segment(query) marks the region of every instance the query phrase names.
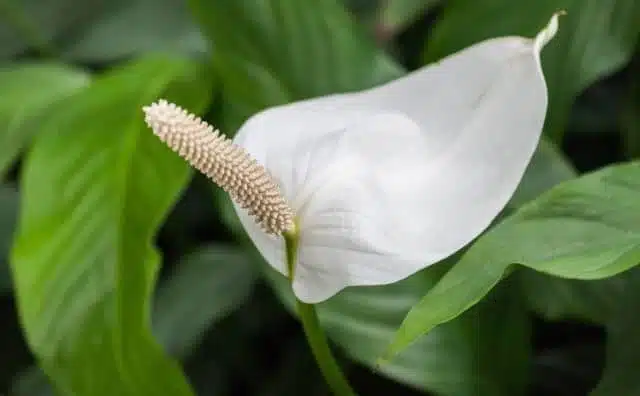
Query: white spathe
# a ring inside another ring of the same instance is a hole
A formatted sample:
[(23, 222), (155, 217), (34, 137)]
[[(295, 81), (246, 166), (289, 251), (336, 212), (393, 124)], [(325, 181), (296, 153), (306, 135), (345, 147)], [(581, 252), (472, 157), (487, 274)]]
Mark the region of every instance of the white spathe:
[[(555, 34), (558, 27), (557, 14), (534, 39), (510, 37), (487, 40), (385, 85), (356, 93), (332, 95), (269, 109), (249, 118), (233, 140), (252, 154), (275, 178), (296, 215), (300, 239), (293, 288), (297, 297), (308, 304), (323, 301), (348, 286), (388, 284), (402, 279), (453, 254), (485, 230), (506, 204), (516, 189), (539, 141), (547, 106), (547, 90), (540, 63), (540, 50)], [(245, 211), (236, 206), (241, 221), (255, 245), (272, 267), (286, 275), (284, 238), (267, 235)]]

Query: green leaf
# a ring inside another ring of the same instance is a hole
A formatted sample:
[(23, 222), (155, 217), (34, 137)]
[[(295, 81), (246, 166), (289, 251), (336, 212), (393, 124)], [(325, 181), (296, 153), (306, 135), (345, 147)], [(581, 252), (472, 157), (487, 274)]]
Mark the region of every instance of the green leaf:
[[(529, 364), (528, 357), (528, 320), (515, 289), (505, 288), (500, 289), (476, 309), (434, 331), (417, 342), (388, 364), (379, 368), (381, 373), (411, 386), (448, 396), (503, 395), (523, 394)], [(318, 305), (320, 319), (329, 336), (352, 358), (371, 367), (375, 367), (375, 360), (383, 351), (406, 313), (435, 282), (444, 268), (440, 265), (388, 286), (349, 288), (326, 302)], [(293, 312), (293, 297), (287, 279), (269, 270), (268, 277), (289, 309)]]
[(0, 84), (2, 91), (0, 98), (0, 179), (32, 137), (38, 128), (43, 116), (53, 112), (52, 107), (56, 103), (89, 84), (89, 74), (62, 64), (50, 63), (32, 64), (14, 64), (0, 69)]
[[(578, 319), (587, 321), (597, 324), (605, 324), (616, 304), (617, 292), (624, 281), (624, 274), (619, 275), (611, 278), (586, 282), (578, 280), (559, 278), (527, 269), (523, 269), (516, 274), (530, 309), (549, 320)], [(516, 209), (523, 204), (535, 198), (557, 184), (575, 178), (577, 174), (573, 167), (562, 153), (556, 148), (554, 144), (543, 139), (530, 163), (521, 183), (509, 204), (509, 209)]]
[(50, 56), (57, 55), (71, 60), (87, 62), (102, 62), (116, 60), (151, 51), (164, 51), (191, 54), (200, 54), (206, 50), (206, 43), (189, 13), (184, 0), (114, 0), (106, 2), (89, 2), (81, 0), (59, 0), (51, 2), (43, 2), (39, 0), (1, 0), (0, 6), (0, 58), (9, 58), (30, 49)]
[(13, 238), (15, 225), (18, 211), (19, 197), (18, 191), (13, 187), (6, 185), (0, 185), (0, 294), (11, 291), (11, 280), (9, 268), (9, 252)]
[(50, 56), (55, 54), (56, 50), (54, 42), (73, 31), (91, 25), (97, 16), (114, 9), (125, 2), (125, 0), (117, 0), (106, 2), (89, 2), (78, 0), (61, 0), (44, 2), (40, 0), (1, 0), (0, 5), (0, 52), (0, 57), (5, 59), (22, 53), (29, 49), (39, 51), (44, 54)]
[(640, 33), (640, 3), (636, 0), (538, 0), (525, 3), (509, 0), (488, 0), (484, 1), (452, 0), (447, 5), (441, 18), (434, 28), (432, 36), (427, 45), (425, 60), (432, 62), (482, 40), (505, 35), (519, 35), (531, 37), (542, 28), (553, 13), (560, 10), (567, 10), (567, 15), (561, 19), (558, 35), (543, 52), (542, 60), (549, 91), (549, 111), (546, 123), (546, 132), (558, 141), (561, 137), (575, 98), (579, 93), (599, 79), (616, 71), (626, 64), (633, 55)]
[(154, 320), (154, 334), (171, 355), (181, 358), (187, 357), (199, 343), (204, 332), (216, 321), (226, 316), (235, 308), (246, 301), (252, 291), (256, 277), (255, 270), (250, 257), (240, 250), (219, 245), (211, 245), (203, 248), (185, 257), (178, 265), (177, 269), (158, 290)]
[[(158, 289), (155, 298), (153, 321), (153, 332), (160, 343), (169, 354), (182, 360), (188, 357), (196, 345), (200, 343), (203, 333), (217, 321), (225, 317), (235, 308), (245, 302), (253, 288), (255, 278), (255, 268), (245, 253), (220, 245), (211, 245), (200, 249), (185, 257), (172, 274)], [(16, 377), (12, 389), (12, 395), (20, 396), (51, 395), (50, 385), (43, 373), (36, 367), (32, 367)]]
[(438, 325), (454, 318), (481, 300), (500, 280), (512, 264), (520, 264), (538, 271), (559, 277), (588, 280), (610, 277), (640, 263), (640, 163), (636, 162), (608, 168), (559, 185), (528, 204), (477, 240), (444, 277), (412, 309), (405, 319), (386, 355), (390, 357), (405, 348), (412, 342)]
[(640, 380), (638, 376), (638, 367), (640, 367), (640, 339), (638, 335), (640, 331), (640, 318), (637, 314), (640, 309), (639, 289), (640, 285), (640, 271), (634, 269), (630, 275), (626, 287), (618, 299), (616, 313), (607, 327), (608, 338), (607, 349), (607, 359), (602, 379), (595, 390), (590, 394), (594, 396), (634, 396), (640, 394)]
[(150, 51), (158, 51), (191, 54), (200, 54), (206, 51), (207, 45), (191, 16), (185, 2), (181, 0), (131, 0), (108, 12), (102, 13), (94, 22), (63, 46), (63, 56), (70, 59), (93, 62), (103, 62), (115, 59), (122, 59), (132, 55), (139, 54)]
[(580, 320), (599, 325), (606, 324), (615, 310), (618, 303), (619, 292), (625, 283), (624, 273), (608, 278), (588, 281), (558, 278), (553, 276), (528, 269), (522, 269), (516, 274), (530, 309), (548, 320)]
[(380, 14), (380, 29), (384, 32), (393, 34), (402, 30), (425, 14), (431, 9), (439, 4), (442, 0), (386, 0)]
[(21, 320), (30, 348), (60, 394), (85, 395), (192, 395), (191, 390), (176, 364), (168, 359), (153, 338), (149, 329), (149, 305), (159, 261), (158, 253), (152, 244), (152, 238), (189, 178), (189, 167), (149, 132), (143, 123), (141, 107), (161, 95), (181, 103), (196, 112), (201, 111), (210, 97), (210, 79), (198, 65), (178, 59), (147, 58), (113, 71), (65, 101), (64, 106), (44, 124), (27, 159), (22, 177), (22, 204), (17, 238), (11, 260)]
[(233, 108), (234, 113), (229, 123), (235, 128), (250, 115), (266, 107), (315, 96), (367, 88), (401, 75), (398, 67), (361, 34), (342, 5), (334, 0), (318, 0), (311, 6), (298, 0), (269, 0), (257, 2), (250, 0), (224, 1), (190, 0), (190, 4), (205, 33), (215, 47), (213, 59), (216, 69), (222, 77), (226, 98)]

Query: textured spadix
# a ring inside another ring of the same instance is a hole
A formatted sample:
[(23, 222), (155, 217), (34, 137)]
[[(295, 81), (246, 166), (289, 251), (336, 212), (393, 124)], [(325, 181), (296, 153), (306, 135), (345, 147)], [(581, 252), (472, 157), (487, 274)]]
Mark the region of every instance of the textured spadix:
[(163, 99), (144, 108), (146, 123), (160, 139), (197, 169), (229, 193), (233, 200), (248, 212), (267, 233), (278, 234), (293, 227), (293, 213), (265, 168), (260, 165), (242, 148), (236, 145), (205, 122), (177, 106)]

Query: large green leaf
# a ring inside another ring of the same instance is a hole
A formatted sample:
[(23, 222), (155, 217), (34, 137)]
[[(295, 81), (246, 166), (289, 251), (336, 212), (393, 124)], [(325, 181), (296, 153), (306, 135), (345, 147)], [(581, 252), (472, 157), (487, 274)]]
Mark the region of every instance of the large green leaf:
[(149, 331), (149, 298), (154, 285), (159, 256), (152, 244), (154, 234), (188, 180), (190, 169), (143, 126), (141, 107), (162, 95), (181, 103), (197, 112), (202, 110), (210, 95), (209, 78), (198, 65), (176, 59), (148, 58), (114, 71), (67, 100), (58, 112), (46, 121), (27, 159), (22, 179), (22, 202), (17, 239), (12, 254), (12, 266), (21, 320), (31, 349), (59, 392), (64, 395), (191, 395), (190, 388), (177, 366), (167, 358)]
[(633, 54), (640, 34), (640, 3), (636, 0), (538, 0), (525, 3), (511, 0), (453, 0), (448, 2), (443, 15), (434, 28), (433, 34), (427, 45), (426, 60), (432, 62), (472, 44), (488, 38), (506, 35), (516, 35), (533, 36), (546, 22), (553, 13), (559, 10), (567, 10), (567, 15), (562, 19), (558, 35), (543, 52), (543, 66), (549, 89), (550, 99), (546, 128), (548, 133), (557, 138), (561, 136), (576, 95), (598, 79), (614, 72), (627, 63)]
[(232, 105), (233, 115), (227, 114), (229, 125), (235, 129), (242, 121), (260, 109), (295, 100), (332, 93), (367, 88), (400, 75), (400, 70), (370, 42), (364, 39), (343, 7), (334, 0), (316, 0), (312, 5), (296, 0), (275, 0), (255, 1), (249, 0), (223, 1), (189, 0), (195, 15), (199, 20), (205, 33), (215, 46), (214, 63), (223, 80), (226, 98)]
[[(439, 395), (473, 396), (481, 394), (493, 396), (523, 394), (529, 365), (528, 322), (516, 289), (505, 287), (499, 290), (476, 309), (437, 329), (410, 347), (389, 364), (379, 368), (381, 372), (397, 380), (421, 389), (435, 392)], [(352, 358), (371, 367), (375, 367), (375, 360), (384, 350), (405, 314), (436, 281), (443, 266), (424, 271), (396, 284), (380, 287), (349, 288), (318, 307), (320, 318), (330, 337)], [(269, 277), (289, 309), (293, 311), (293, 297), (290, 286), (285, 278), (270, 271)]]
[(638, 335), (640, 331), (640, 318), (637, 314), (640, 310), (640, 273), (639, 269), (634, 269), (628, 278), (626, 287), (619, 297), (614, 316), (607, 327), (608, 334), (607, 359), (603, 376), (601, 381), (591, 395), (596, 396), (635, 396), (640, 394), (640, 379), (637, 374), (640, 366), (640, 339)]
[(2, 92), (0, 96), (0, 179), (31, 138), (35, 131), (39, 129), (38, 120), (45, 114), (52, 111), (51, 107), (56, 103), (85, 86), (89, 83), (89, 74), (62, 64), (50, 63), (17, 64), (6, 66), (0, 70), (0, 88)]
[(513, 215), (484, 235), (465, 253), (461, 259), (423, 298), (407, 315), (388, 352), (387, 358), (398, 352), (439, 324), (449, 321), (475, 304), (497, 284), (512, 264), (520, 264), (551, 275), (566, 278), (589, 280), (610, 277), (640, 263), (640, 162), (611, 167), (559, 185), (535, 200), (525, 205)]
[(203, 334), (214, 322), (226, 316), (235, 308), (247, 300), (253, 287), (257, 272), (249, 256), (240, 250), (218, 245), (211, 245), (200, 249), (184, 258), (170, 278), (158, 290), (154, 320), (154, 333), (160, 342), (172, 355), (183, 359), (188, 356), (200, 341)]

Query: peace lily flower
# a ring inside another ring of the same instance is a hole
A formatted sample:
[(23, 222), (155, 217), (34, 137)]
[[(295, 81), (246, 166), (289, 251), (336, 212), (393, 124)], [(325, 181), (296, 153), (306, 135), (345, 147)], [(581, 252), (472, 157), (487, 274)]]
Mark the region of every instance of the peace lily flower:
[(277, 271), (288, 276), (282, 232), (296, 235), (298, 244), (292, 288), (298, 299), (309, 304), (323, 301), (348, 286), (381, 285), (396, 282), (455, 253), (486, 229), (514, 193), (539, 141), (547, 106), (546, 86), (540, 63), (540, 51), (554, 36), (559, 26), (555, 15), (535, 38), (507, 37), (484, 41), (388, 84), (360, 92), (332, 95), (272, 108), (255, 115), (245, 123), (231, 142), (198, 118), (163, 100), (145, 108), (147, 123), (161, 139), (231, 194), (240, 220), (259, 251)]

